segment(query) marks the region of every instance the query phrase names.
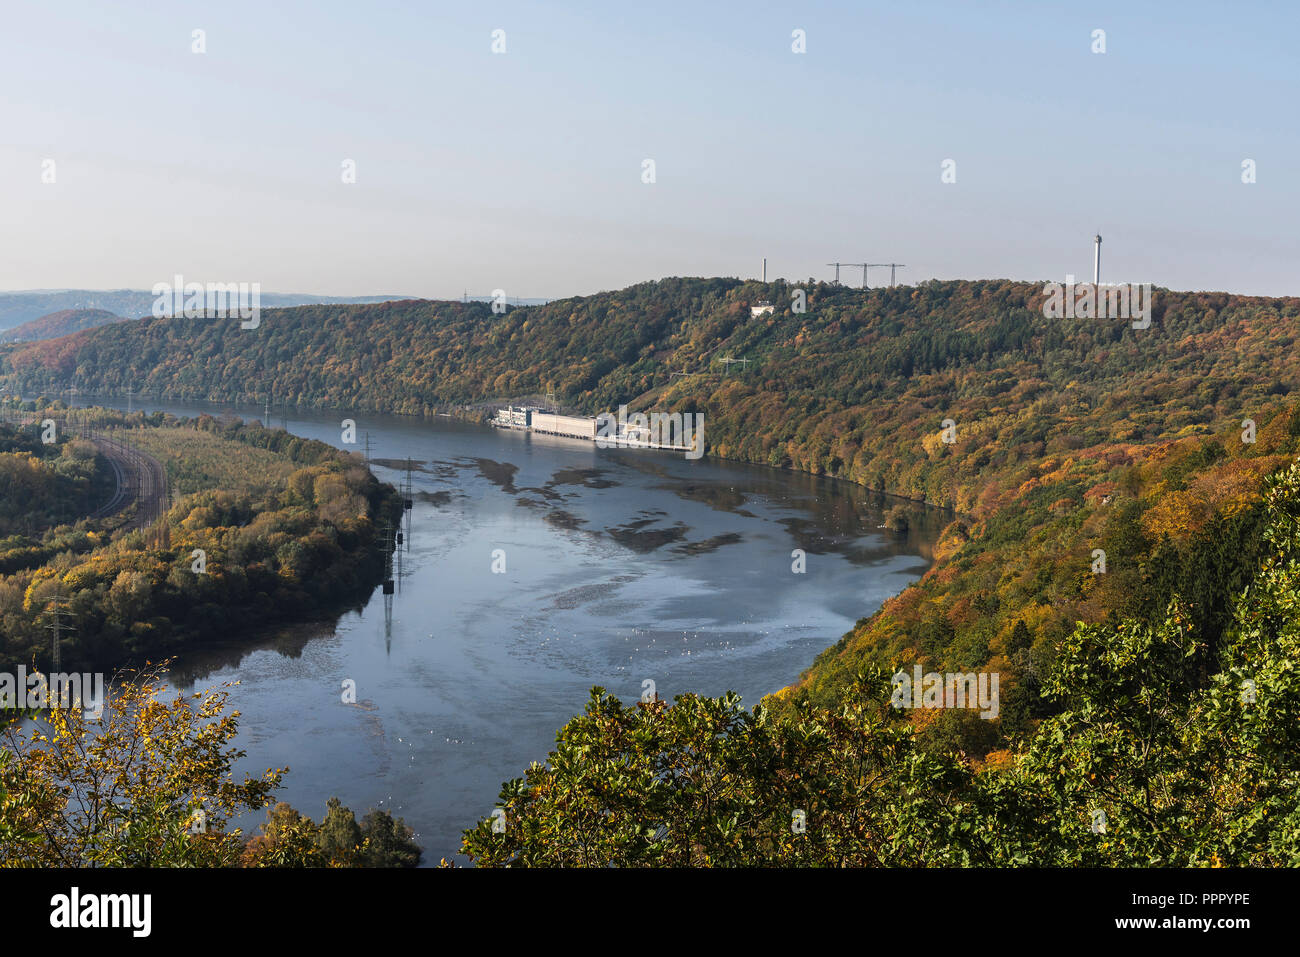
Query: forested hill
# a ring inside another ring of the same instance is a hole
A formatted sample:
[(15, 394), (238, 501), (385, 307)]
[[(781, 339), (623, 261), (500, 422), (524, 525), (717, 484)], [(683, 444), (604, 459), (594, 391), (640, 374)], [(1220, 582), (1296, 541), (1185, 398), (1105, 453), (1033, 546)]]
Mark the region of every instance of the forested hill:
[(80, 331), (116, 322), (124, 321), (124, 317), (102, 309), (71, 309), (55, 312), (27, 322), (0, 333), (0, 340), (15, 342), (27, 342), (61, 337)]
[[(411, 413), (554, 391), (568, 410), (593, 414), (619, 406), (703, 412), (709, 453), (842, 477), (880, 489), (955, 507), (960, 514), (939, 543), (932, 571), (828, 650), (779, 704), (801, 696), (829, 704), (863, 666), (990, 670), (1002, 673), (1003, 714), (993, 722), (949, 710), (934, 719), (931, 732), (967, 754), (985, 754), (1028, 732), (1046, 716), (1039, 690), (1075, 621), (1097, 622), (1113, 614), (1152, 618), (1177, 594), (1192, 603), (1194, 630), (1211, 660), (1220, 645), (1231, 596), (1258, 560), (1261, 480), (1300, 451), (1300, 410), (1287, 407), (1300, 367), (1293, 357), (1300, 301), (1155, 290), (1151, 327), (1135, 330), (1127, 319), (1045, 319), (1042, 286), (1004, 281), (944, 282), (866, 291), (809, 282), (806, 313), (793, 311), (795, 286), (722, 279), (671, 279), (494, 315), (487, 304), (414, 301), (265, 310), (255, 331), (228, 320), (145, 319), (50, 341), (0, 348), (0, 372), (25, 392), (75, 384), (83, 390), (262, 402), (269, 392), (277, 402)], [(774, 314), (751, 317), (753, 303), (773, 302)]]
[[(1137, 442), (1239, 419), (1294, 386), (1297, 366), (1291, 359), (1300, 300), (1156, 291), (1152, 327), (1141, 331), (1123, 320), (1043, 318), (1041, 285), (1002, 281), (942, 282), (867, 291), (807, 283), (807, 312), (792, 311), (792, 285), (720, 279), (670, 279), (495, 315), (487, 304), (416, 301), (266, 310), (256, 331), (218, 319), (152, 319), (0, 351), (8, 383), (27, 391), (76, 385), (87, 391), (260, 401), (269, 393), (279, 402), (418, 414), (454, 404), (554, 392), (569, 410), (591, 414), (625, 404), (704, 411), (708, 446), (713, 454), (827, 474), (970, 511), (991, 491), (973, 478), (998, 476), (1021, 463), (1110, 441)], [(764, 299), (776, 304), (775, 314), (751, 318), (750, 305)], [(939, 441), (944, 418), (956, 422), (956, 445)], [(722, 364), (722, 358), (751, 359), (747, 367)]]

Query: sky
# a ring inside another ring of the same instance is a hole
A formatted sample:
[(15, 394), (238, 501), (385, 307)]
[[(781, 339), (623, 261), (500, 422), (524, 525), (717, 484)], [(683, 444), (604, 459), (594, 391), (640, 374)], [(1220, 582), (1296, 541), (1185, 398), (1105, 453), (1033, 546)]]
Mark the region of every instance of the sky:
[[(961, 278), (1045, 280), (1092, 276), (1093, 234), (1103, 234), (1102, 280), (1267, 295), (1300, 295), (1300, 56), (1300, 3), (717, 2), (593, 3), (241, 2), (3, 0), (0, 20), (0, 288), (149, 288), (159, 281), (258, 282), (264, 291), (341, 295), (564, 297), (670, 276), (758, 276), (767, 256), (769, 277), (833, 279), (832, 262), (900, 262), (899, 282)], [(1244, 161), (1254, 160), (1255, 183), (1242, 182)], [(841, 279), (860, 284), (861, 268), (845, 268)]]

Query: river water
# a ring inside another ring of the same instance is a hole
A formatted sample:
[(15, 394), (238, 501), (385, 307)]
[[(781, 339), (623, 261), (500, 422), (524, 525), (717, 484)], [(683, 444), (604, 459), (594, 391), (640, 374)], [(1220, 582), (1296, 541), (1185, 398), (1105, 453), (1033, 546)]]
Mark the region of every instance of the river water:
[[(183, 692), (237, 679), (231, 702), (240, 712), (241, 773), (289, 766), (280, 798), (319, 820), (335, 794), (361, 818), (370, 807), (386, 808), (414, 828), (428, 865), (458, 856), (460, 832), (492, 812), (501, 784), (546, 757), (562, 724), (583, 709), (591, 686), (600, 685), (628, 704), (638, 699), (650, 680), (659, 695), (739, 693), (747, 706), (794, 681), (821, 651), (925, 571), (945, 515), (915, 505), (906, 536), (880, 528), (885, 501), (859, 486), (799, 474), (659, 452), (597, 449), (592, 443), (477, 426), (453, 420), (296, 410), (271, 415), (292, 432), (356, 451), (369, 439), (374, 472), (394, 485), (405, 480), (405, 459), (413, 460), (414, 501), (389, 621), (378, 587), (367, 604), (334, 621), (261, 636), (231, 636), (230, 644), (186, 656), (173, 670), (172, 685)], [(134, 398), (131, 407), (185, 415), (233, 413), (247, 419), (263, 418), (258, 407)], [(357, 422), (357, 446), (342, 444), (344, 417)], [(806, 572), (792, 572), (794, 549), (806, 552)], [(356, 704), (344, 703), (343, 683), (356, 682)], [(126, 409), (128, 400), (98, 399), (94, 403)], [(262, 821), (261, 813), (240, 822), (250, 832)]]

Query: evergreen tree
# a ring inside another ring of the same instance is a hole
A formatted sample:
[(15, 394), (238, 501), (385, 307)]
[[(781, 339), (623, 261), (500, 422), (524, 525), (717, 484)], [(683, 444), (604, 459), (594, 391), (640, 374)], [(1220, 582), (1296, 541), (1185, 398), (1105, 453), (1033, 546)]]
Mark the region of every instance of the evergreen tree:
[(362, 819), (360, 832), (366, 841), (361, 863), (364, 867), (387, 868), (413, 868), (419, 865), (423, 852), (414, 840), (414, 831), (400, 818), (394, 819), (388, 811), (372, 810)]
[(328, 799), (326, 815), (320, 827), (319, 842), (322, 852), (333, 861), (344, 863), (350, 863), (356, 858), (363, 839), (361, 830), (352, 811), (342, 805), (339, 797), (332, 797)]

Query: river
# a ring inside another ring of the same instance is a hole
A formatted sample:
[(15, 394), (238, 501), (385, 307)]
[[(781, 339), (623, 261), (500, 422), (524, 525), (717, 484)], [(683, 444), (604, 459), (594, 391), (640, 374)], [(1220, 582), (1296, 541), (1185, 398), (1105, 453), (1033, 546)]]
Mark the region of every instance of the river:
[[(371, 807), (385, 808), (414, 828), (428, 865), (459, 857), (460, 832), (492, 812), (501, 784), (546, 757), (562, 724), (583, 709), (591, 686), (601, 685), (627, 704), (639, 699), (649, 679), (658, 695), (739, 693), (747, 705), (793, 682), (817, 654), (929, 568), (931, 547), (947, 516), (916, 504), (906, 536), (881, 529), (884, 501), (862, 487), (801, 474), (659, 452), (596, 449), (593, 443), (500, 430), (453, 420), (279, 409), (271, 417), (294, 433), (358, 451), (369, 437), (373, 469), (384, 480), (401, 483), (409, 456), (415, 495), (389, 622), (378, 587), (365, 607), (331, 622), (260, 636), (232, 636), (229, 644), (185, 657), (172, 671), (172, 686), (186, 692), (233, 680), (231, 704), (240, 711), (241, 773), (289, 766), (280, 798), (319, 820), (331, 795), (362, 816)], [(135, 398), (131, 407), (191, 416), (205, 412), (261, 419), (262, 408)], [(357, 446), (342, 444), (344, 417), (356, 420)], [(795, 548), (805, 551), (806, 572), (793, 572)], [(355, 681), (356, 703), (344, 703), (343, 684)], [(97, 398), (88, 402), (125, 409), (128, 401)], [(261, 813), (240, 822), (251, 831), (264, 819)]]

